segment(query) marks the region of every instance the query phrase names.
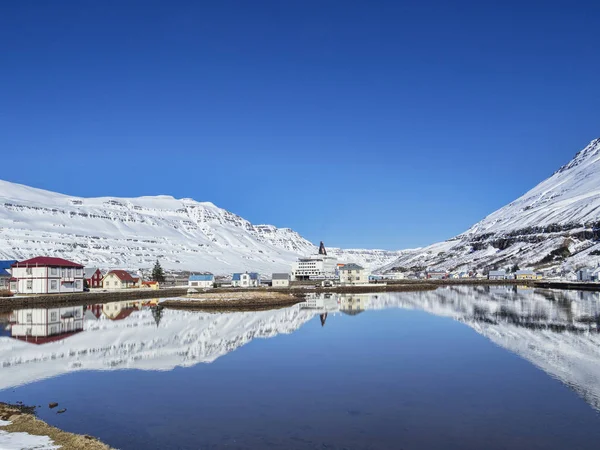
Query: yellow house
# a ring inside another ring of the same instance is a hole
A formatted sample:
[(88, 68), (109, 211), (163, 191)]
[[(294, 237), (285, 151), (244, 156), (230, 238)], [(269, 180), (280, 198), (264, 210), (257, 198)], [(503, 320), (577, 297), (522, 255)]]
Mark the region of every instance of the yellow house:
[(105, 289), (119, 289), (140, 288), (140, 278), (134, 277), (125, 270), (112, 270), (106, 274), (102, 280), (102, 287)]
[(515, 278), (518, 280), (539, 280), (543, 279), (543, 275), (539, 273), (535, 273), (534, 271), (530, 270), (520, 270), (515, 273)]

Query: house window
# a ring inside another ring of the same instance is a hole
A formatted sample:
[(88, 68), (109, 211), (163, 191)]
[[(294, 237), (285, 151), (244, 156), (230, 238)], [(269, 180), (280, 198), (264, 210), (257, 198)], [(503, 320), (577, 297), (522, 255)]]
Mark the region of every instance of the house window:
[(52, 312), (51, 315), (51, 321), (53, 322), (57, 321), (57, 314), (56, 312)]
[(81, 284), (81, 280), (76, 280), (75, 284), (75, 288), (77, 289), (81, 289), (82, 285)]
[(78, 309), (76, 309), (74, 314), (75, 318), (79, 318), (80, 314), (80, 310)]
[(32, 282), (33, 284), (32, 280), (27, 280), (26, 285), (26, 289), (31, 290), (32, 288)]
[(58, 287), (57, 280), (51, 280), (51, 289), (53, 290), (57, 290)]
[(55, 326), (51, 326), (50, 329), (50, 333), (51, 335), (56, 334), (57, 334), (57, 327)]
[(82, 274), (82, 269), (78, 268), (77, 270), (76, 268), (76, 276), (81, 276)]
[(27, 268), (26, 270), (26, 274), (28, 275), (32, 275), (32, 268)]
[(58, 269), (56, 267), (52, 267), (50, 270), (50, 274), (53, 276), (57, 276), (58, 274)]
[(26, 316), (26, 321), (27, 323), (31, 323), (32, 321), (32, 313), (28, 313)]

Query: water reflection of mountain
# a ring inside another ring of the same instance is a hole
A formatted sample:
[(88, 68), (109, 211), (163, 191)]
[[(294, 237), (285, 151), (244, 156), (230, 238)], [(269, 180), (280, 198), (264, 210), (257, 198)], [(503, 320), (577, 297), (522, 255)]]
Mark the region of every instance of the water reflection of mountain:
[(466, 324), (498, 345), (519, 355), (572, 388), (596, 409), (600, 411), (600, 293), (589, 292), (518, 289), (510, 287), (486, 288), (449, 287), (427, 292), (368, 295), (362, 303), (369, 309), (400, 308), (423, 310), (434, 315), (451, 317)]
[[(306, 301), (291, 308), (271, 311), (218, 314), (153, 309), (147, 304), (126, 302), (81, 308), (83, 318), (83, 332), (74, 333), (66, 327), (56, 331), (59, 337), (39, 345), (32, 343), (33, 328), (18, 321), (29, 321), (28, 310), (13, 311), (6, 326), (13, 334), (9, 338), (6, 331), (0, 337), (0, 390), (77, 370), (111, 370), (122, 369), (169, 370), (177, 366), (191, 366), (201, 362), (211, 362), (256, 338), (265, 338), (292, 332), (317, 315), (325, 327), (328, 314), (340, 312), (352, 315), (374, 309), (398, 308), (423, 310), (434, 315), (450, 317), (466, 324), (498, 345), (519, 355), (574, 389), (595, 408), (600, 410), (600, 294), (591, 292), (535, 290), (510, 287), (482, 288), (450, 287), (425, 292), (407, 293), (360, 294), (310, 296)], [(28, 333), (28, 328), (32, 328), (26, 338), (18, 338), (18, 333)], [(33, 310), (46, 312), (51, 321), (53, 310)], [(73, 310), (73, 324), (78, 316)], [(72, 320), (67, 313), (63, 320)]]
[(179, 366), (191, 366), (201, 362), (210, 362), (257, 338), (267, 338), (282, 333), (291, 333), (316, 315), (316, 311), (303, 310), (298, 307), (271, 311), (218, 314), (165, 310), (160, 311), (160, 326), (157, 326), (157, 313), (150, 307), (138, 303), (122, 302), (94, 308), (74, 307), (80, 312), (82, 333), (66, 333), (53, 329), (50, 334), (51, 322), (38, 323), (37, 339), (44, 339), (42, 335), (46, 329), (50, 338), (41, 345), (34, 345), (34, 329), (28, 325), (30, 320), (42, 320), (46, 317), (53, 318), (51, 309), (23, 310), (13, 311), (8, 327), (12, 337), (0, 337), (0, 390), (77, 370), (113, 370), (122, 369), (169, 370)]

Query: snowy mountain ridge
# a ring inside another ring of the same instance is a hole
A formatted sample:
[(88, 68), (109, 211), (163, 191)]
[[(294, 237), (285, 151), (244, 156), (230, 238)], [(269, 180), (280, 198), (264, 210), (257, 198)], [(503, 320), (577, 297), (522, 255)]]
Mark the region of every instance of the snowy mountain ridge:
[[(0, 259), (24, 259), (39, 255), (56, 256), (80, 262), (85, 265), (106, 268), (148, 268), (159, 258), (163, 267), (176, 270), (211, 271), (217, 274), (226, 274), (236, 271), (256, 271), (267, 274), (273, 271), (287, 271), (298, 256), (316, 253), (317, 247), (289, 228), (278, 228), (272, 225), (254, 225), (239, 216), (208, 202), (198, 202), (190, 198), (178, 199), (165, 195), (130, 198), (107, 197), (91, 198), (75, 197), (0, 180)], [(401, 253), (378, 250), (355, 250), (329, 249), (340, 259), (375, 267), (389, 263)]]
[(400, 258), (381, 270), (395, 269), (402, 270), (433, 268), (453, 271), (482, 270), (502, 268), (516, 264), (522, 268), (527, 267), (554, 270), (560, 272), (571, 271), (587, 265), (595, 266), (600, 264), (600, 246), (596, 244), (600, 236), (600, 139), (595, 139), (552, 175), (519, 198), (489, 215), (462, 234), (452, 239), (423, 248), (404, 251)]

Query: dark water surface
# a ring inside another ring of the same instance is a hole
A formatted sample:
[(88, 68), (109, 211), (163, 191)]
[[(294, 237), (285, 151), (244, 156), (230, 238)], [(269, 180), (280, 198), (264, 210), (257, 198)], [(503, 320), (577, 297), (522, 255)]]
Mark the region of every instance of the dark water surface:
[[(68, 431), (93, 435), (119, 449), (170, 449), (245, 448), (322, 449), (597, 449), (600, 445), (600, 338), (598, 332), (600, 301), (596, 293), (456, 287), (439, 289), (435, 292), (336, 296), (314, 299), (288, 309), (251, 313), (213, 314), (152, 309), (137, 302), (48, 310), (38, 319), (39, 310), (14, 311), (0, 327), (0, 401), (40, 405), (38, 417)], [(55, 400), (68, 411), (60, 416), (46, 406)], [(46, 318), (60, 316), (52, 334)]]

